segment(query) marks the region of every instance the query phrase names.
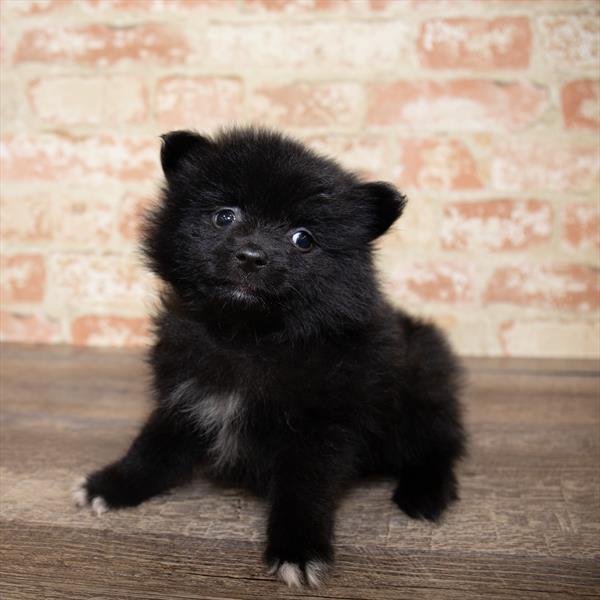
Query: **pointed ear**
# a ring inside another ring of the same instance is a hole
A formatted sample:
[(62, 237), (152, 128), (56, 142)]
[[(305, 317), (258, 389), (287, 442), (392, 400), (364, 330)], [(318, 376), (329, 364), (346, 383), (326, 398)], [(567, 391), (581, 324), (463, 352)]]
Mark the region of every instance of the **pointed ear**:
[(166, 178), (168, 180), (179, 170), (184, 159), (193, 155), (196, 158), (206, 152), (212, 147), (212, 143), (209, 139), (191, 131), (180, 130), (167, 133), (162, 135), (161, 162), (162, 168)]
[(364, 202), (369, 206), (372, 217), (371, 224), (372, 239), (377, 238), (387, 231), (387, 230), (402, 213), (407, 201), (406, 197), (399, 192), (393, 185), (385, 182), (371, 182), (361, 184), (357, 187), (361, 201)]

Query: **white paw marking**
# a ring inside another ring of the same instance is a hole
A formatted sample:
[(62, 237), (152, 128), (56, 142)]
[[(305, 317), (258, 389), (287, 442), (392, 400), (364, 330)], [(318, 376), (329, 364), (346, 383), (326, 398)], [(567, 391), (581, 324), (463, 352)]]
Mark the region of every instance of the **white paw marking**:
[(328, 566), (327, 563), (316, 560), (307, 562), (305, 570), (306, 572), (306, 577), (310, 586), (315, 588), (320, 586), (323, 580), (326, 575)]
[(295, 588), (299, 588), (305, 583), (314, 588), (319, 587), (322, 583), (327, 574), (329, 567), (328, 563), (318, 560), (314, 560), (307, 562), (304, 571), (304, 577), (302, 569), (298, 564), (290, 562), (285, 562), (281, 563), (277, 562), (271, 564), (268, 569), (268, 574), (276, 576), (290, 587)]
[(88, 503), (87, 491), (85, 488), (86, 478), (82, 477), (76, 483), (72, 491), (72, 498), (74, 503), (76, 507), (80, 508), (84, 506)]
[(278, 578), (288, 585), (289, 587), (298, 588), (302, 586), (302, 571), (298, 564), (288, 562), (284, 562), (278, 567), (277, 574)]
[(105, 500), (101, 496), (97, 496), (93, 498), (91, 505), (92, 512), (97, 516), (100, 516), (105, 513), (109, 510)]
[(86, 487), (87, 481), (85, 477), (78, 479), (72, 491), (72, 498), (76, 507), (81, 508), (90, 505), (92, 513), (97, 516), (100, 516), (105, 513), (108, 512), (109, 508), (105, 500), (100, 496), (96, 496), (90, 499)]

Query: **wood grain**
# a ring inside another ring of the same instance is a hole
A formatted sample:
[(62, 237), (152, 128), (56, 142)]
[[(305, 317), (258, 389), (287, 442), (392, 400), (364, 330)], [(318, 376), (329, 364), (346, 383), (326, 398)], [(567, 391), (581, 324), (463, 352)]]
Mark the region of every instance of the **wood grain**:
[(407, 519), (390, 501), (392, 482), (384, 480), (360, 481), (344, 500), (339, 511), (336, 541), (337, 565), (329, 584), (316, 592), (288, 590), (266, 575), (261, 560), (264, 531), (264, 503), (240, 489), (218, 487), (200, 476), (192, 483), (138, 507), (98, 517), (71, 507), (69, 490), (76, 477), (118, 456), (124, 450), (148, 408), (146, 394), (147, 372), (140, 352), (7, 345), (0, 352), (0, 517), (1, 521), (0, 598), (5, 599), (56, 598), (101, 599), (152, 598), (331, 598), (366, 599), (584, 598), (600, 596), (600, 379), (597, 365), (590, 362), (469, 359), (469, 385), (466, 396), (466, 413), (470, 438), (470, 454), (461, 467), (462, 498), (439, 527)]

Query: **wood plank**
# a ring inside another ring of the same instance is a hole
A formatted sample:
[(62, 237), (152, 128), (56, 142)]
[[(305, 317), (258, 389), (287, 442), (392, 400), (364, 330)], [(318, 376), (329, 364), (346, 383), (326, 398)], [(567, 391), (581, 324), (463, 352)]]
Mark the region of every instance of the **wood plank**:
[(146, 369), (140, 352), (8, 345), (0, 350), (0, 517), (2, 521), (0, 597), (5, 598), (395, 598), (551, 598), (600, 596), (600, 381), (595, 364), (580, 361), (560, 363), (541, 361), (469, 360), (470, 372), (465, 404), (471, 451), (461, 468), (462, 498), (439, 527), (407, 519), (390, 501), (393, 482), (385, 480), (362, 481), (345, 497), (339, 510), (336, 543), (338, 559), (332, 580), (316, 593), (288, 591), (265, 575), (260, 558), (264, 536), (264, 503), (241, 490), (214, 485), (200, 476), (192, 483), (134, 509), (110, 513), (99, 519), (70, 505), (70, 488), (74, 478), (117, 457), (126, 447), (148, 408)]
[[(343, 543), (359, 543), (363, 545), (406, 546), (418, 549), (450, 545), (463, 549), (502, 551), (505, 546), (513, 548), (512, 537), (519, 536), (521, 547), (534, 556), (557, 555), (590, 557), (598, 554), (597, 517), (593, 506), (598, 506), (597, 463), (593, 455), (579, 453), (589, 435), (588, 429), (577, 446), (550, 447), (543, 439), (535, 456), (524, 440), (519, 441), (519, 447), (507, 449), (508, 433), (482, 434), (482, 442), (472, 448), (471, 456), (461, 468), (462, 501), (452, 509), (441, 527), (408, 520), (390, 501), (393, 482), (384, 480), (358, 482), (341, 506), (338, 517), (338, 540)], [(139, 508), (111, 514), (100, 520), (88, 514), (77, 513), (70, 505), (69, 489), (78, 477), (116, 458), (125, 448), (134, 429), (80, 428), (65, 428), (51, 424), (6, 428), (0, 446), (2, 456), (0, 514), (4, 518), (38, 523), (113, 529), (123, 532), (157, 530), (167, 533), (184, 532), (188, 535), (229, 537), (233, 539), (262, 539), (264, 527), (262, 502), (238, 489), (216, 487), (200, 475), (191, 485), (173, 491), (170, 495), (152, 500)]]
[(92, 593), (97, 596), (119, 598), (306, 598), (399, 599), (440, 597), (447, 598), (516, 598), (553, 598), (571, 596), (596, 596), (600, 583), (600, 575), (593, 561), (547, 558), (534, 561), (523, 561), (522, 557), (405, 550), (387, 550), (357, 546), (338, 546), (338, 566), (328, 586), (312, 594), (285, 589), (265, 574), (260, 559), (261, 545), (245, 541), (205, 540), (201, 543), (191, 538), (148, 533), (141, 537), (107, 531), (100, 533), (86, 529), (38, 526), (17, 522), (3, 523), (2, 580), (7, 594), (10, 588), (22, 594), (24, 584), (42, 592), (49, 588)]

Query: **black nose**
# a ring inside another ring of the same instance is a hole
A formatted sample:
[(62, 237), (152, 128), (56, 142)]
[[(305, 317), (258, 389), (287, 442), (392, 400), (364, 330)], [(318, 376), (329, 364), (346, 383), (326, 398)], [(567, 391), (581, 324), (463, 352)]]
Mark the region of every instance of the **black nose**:
[(265, 251), (254, 245), (245, 245), (236, 252), (235, 256), (241, 268), (248, 272), (256, 271), (264, 267), (268, 262), (268, 257)]

